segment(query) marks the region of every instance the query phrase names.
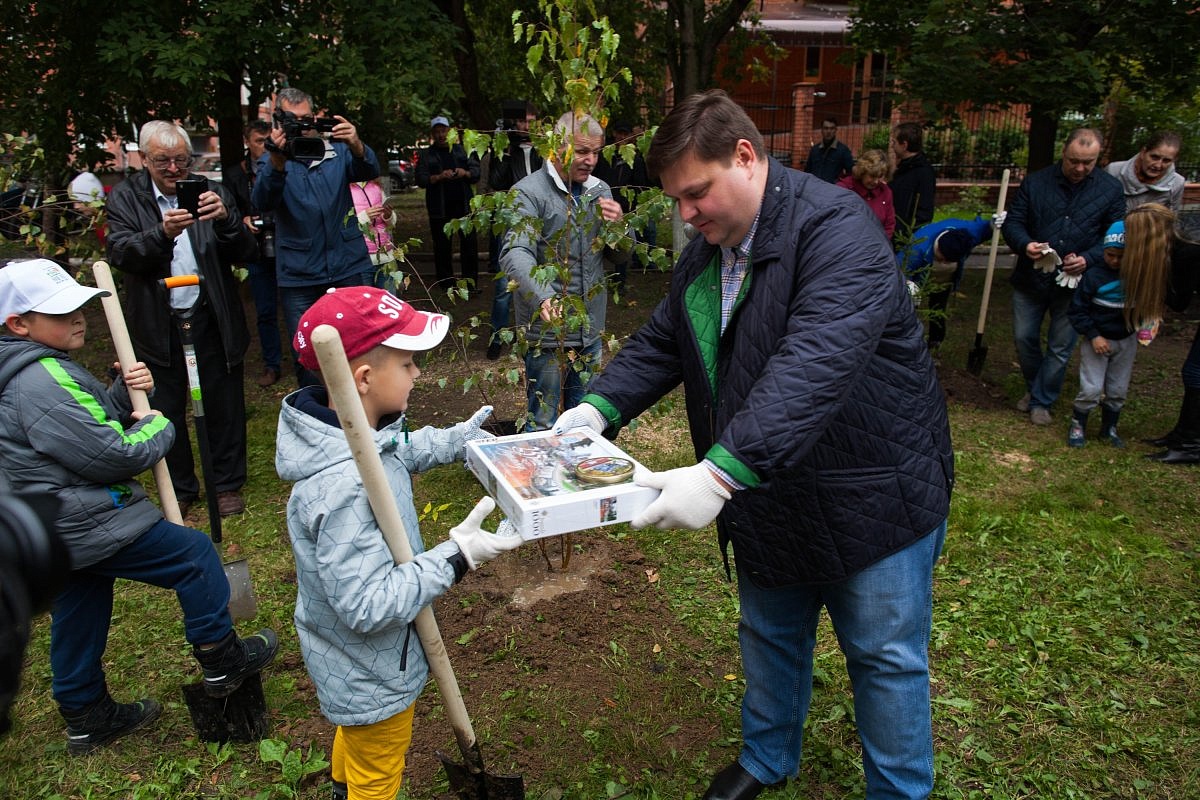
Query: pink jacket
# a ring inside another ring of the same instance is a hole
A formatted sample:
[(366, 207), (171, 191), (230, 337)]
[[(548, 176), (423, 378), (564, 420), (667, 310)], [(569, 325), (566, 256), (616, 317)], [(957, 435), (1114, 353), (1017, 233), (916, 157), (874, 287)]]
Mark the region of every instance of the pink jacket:
[[(377, 183), (371, 182), (364, 183), (351, 183), (350, 187), (355, 210), (361, 217), (368, 208), (383, 205), (383, 195), (381, 187)], [(365, 236), (368, 252), (373, 255), (381, 251), (388, 253), (393, 249), (393, 241), (389, 228), (388, 220), (390, 215), (386, 215), (374, 220), (371, 224), (371, 231)]]
[(866, 203), (880, 221), (890, 242), (892, 239), (895, 227), (895, 214), (892, 191), (886, 182), (880, 182), (873, 190), (869, 190), (851, 174), (842, 178), (837, 182), (838, 186), (849, 189), (859, 195)]

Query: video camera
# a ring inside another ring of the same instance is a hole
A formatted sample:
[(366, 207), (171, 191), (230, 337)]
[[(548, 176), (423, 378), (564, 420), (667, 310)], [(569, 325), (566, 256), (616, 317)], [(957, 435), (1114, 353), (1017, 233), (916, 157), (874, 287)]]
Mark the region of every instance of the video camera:
[(302, 118), (289, 111), (278, 109), (272, 115), (277, 127), (284, 131), (285, 143), (282, 147), (278, 147), (269, 139), (265, 145), (268, 150), (281, 153), (288, 159), (316, 160), (324, 157), (325, 147), (322, 139), (304, 135), (311, 129), (323, 134), (330, 133), (339, 121), (331, 117)]
[(28, 497), (12, 494), (0, 475), (0, 736), (10, 729), (9, 709), (18, 690), (25, 649), (30, 636), (30, 622), (34, 616), (49, 609), (54, 598), (65, 584), (70, 572), (70, 559), (65, 545), (52, 525), (58, 500), (52, 497)]

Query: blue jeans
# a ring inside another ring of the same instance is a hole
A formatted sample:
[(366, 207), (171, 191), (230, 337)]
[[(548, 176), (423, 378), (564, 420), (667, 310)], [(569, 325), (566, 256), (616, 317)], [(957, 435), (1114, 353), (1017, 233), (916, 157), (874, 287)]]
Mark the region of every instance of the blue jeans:
[[(352, 286), (374, 286), (375, 274), (375, 266), (367, 261), (363, 270), (339, 281), (309, 286), (279, 286), (279, 295), (289, 339), (289, 347), (293, 341), (299, 322), (305, 311), (331, 288), (338, 288)], [(300, 365), (297, 354), (293, 347), (293, 357), (299, 386), (318, 385), (319, 381), (314, 375)]]
[[(1048, 295), (1032, 294), (1014, 287), (1012, 298), (1012, 310), (1015, 346), (1022, 373), (1030, 396), (1030, 408), (1050, 408), (1060, 395), (1067, 367), (1078, 337), (1066, 314), (1073, 296), (1071, 292), (1056, 289)], [(1041, 333), (1042, 324), (1047, 312), (1050, 317), (1046, 348), (1043, 352)]]
[[(568, 348), (576, 354), (574, 360), (567, 358), (556, 348), (546, 345), (539, 349), (531, 347), (525, 357), (528, 417), (524, 431), (546, 430), (550, 428), (559, 415), (560, 398), (563, 411), (577, 406), (584, 395), (587, 381), (599, 369), (602, 343), (598, 340), (580, 349)], [(581, 377), (581, 372), (588, 373)]]
[(175, 590), (183, 614), (185, 639), (193, 645), (217, 643), (233, 629), (227, 609), (231, 592), (217, 552), (207, 536), (201, 532), (161, 520), (140, 537), (106, 559), (71, 573), (66, 586), (53, 603), (50, 654), (54, 698), (65, 712), (76, 711), (101, 698), (107, 690), (101, 661), (106, 647), (112, 614), (114, 579), (121, 578)]
[(248, 264), (249, 283), (256, 312), (256, 325), (265, 367), (280, 371), (282, 352), (281, 340), (278, 325), (278, 289), (274, 259), (261, 262)]
[(507, 275), (498, 272), (494, 277), (494, 295), (491, 310), (490, 324), (491, 328), (491, 337), (489, 343), (501, 343), (498, 333), (501, 329), (510, 325), (510, 320), (512, 293), (509, 289), (509, 279)]
[(926, 798), (933, 789), (933, 750), (928, 668), (928, 650), (932, 610), (932, 572), (944, 542), (945, 522), (928, 535), (838, 584), (761, 589), (739, 570), (738, 585), (741, 608), (739, 640), (747, 685), (742, 707), (743, 748), (738, 761), (755, 779), (768, 784), (796, 775), (800, 761), (803, 729), (812, 694), (813, 654), (821, 608), (826, 607), (844, 656), (852, 686), (869, 800)]

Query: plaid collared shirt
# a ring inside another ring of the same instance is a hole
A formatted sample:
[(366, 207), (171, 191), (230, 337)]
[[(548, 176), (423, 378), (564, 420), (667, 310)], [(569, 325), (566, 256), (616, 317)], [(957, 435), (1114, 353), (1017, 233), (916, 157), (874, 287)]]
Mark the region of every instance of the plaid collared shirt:
[(756, 214), (751, 227), (741, 243), (732, 248), (721, 247), (721, 333), (724, 333), (750, 264), (751, 246), (760, 216)]

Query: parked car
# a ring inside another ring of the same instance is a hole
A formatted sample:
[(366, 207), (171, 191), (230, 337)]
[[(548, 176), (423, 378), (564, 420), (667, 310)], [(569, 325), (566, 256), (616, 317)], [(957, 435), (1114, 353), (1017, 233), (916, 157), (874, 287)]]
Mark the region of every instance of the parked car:
[(411, 190), (415, 185), (415, 168), (413, 163), (392, 154), (388, 160), (387, 187), (389, 194), (401, 193)]
[(203, 153), (196, 156), (189, 172), (200, 175), (214, 182), (221, 182), (222, 178), (222, 166), (219, 153)]

